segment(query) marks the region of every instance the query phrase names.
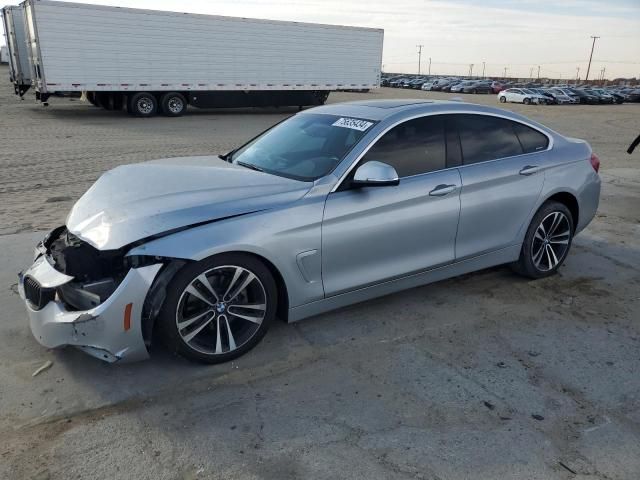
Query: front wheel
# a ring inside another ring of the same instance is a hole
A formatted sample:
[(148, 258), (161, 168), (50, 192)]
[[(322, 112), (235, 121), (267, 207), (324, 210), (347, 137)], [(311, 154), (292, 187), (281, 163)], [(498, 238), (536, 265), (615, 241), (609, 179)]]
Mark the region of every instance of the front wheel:
[(540, 208), (532, 220), (525, 236), (519, 260), (513, 266), (518, 273), (533, 279), (546, 277), (555, 273), (567, 256), (572, 242), (574, 230), (574, 221), (571, 213), (565, 205), (559, 202), (549, 201)]
[(525, 98), (523, 101), (523, 102), (525, 105), (529, 105), (531, 102), (532, 101), (528, 98)]
[(501, 103), (506, 103), (506, 97), (502, 96), (503, 97), (499, 97), (500, 104)]
[(169, 284), (167, 296), (159, 315), (159, 327), (170, 349), (190, 359), (212, 364), (226, 362), (242, 355), (254, 347), (262, 338), (276, 315), (277, 293), (275, 281), (269, 270), (260, 260), (246, 254), (222, 254), (184, 267)]

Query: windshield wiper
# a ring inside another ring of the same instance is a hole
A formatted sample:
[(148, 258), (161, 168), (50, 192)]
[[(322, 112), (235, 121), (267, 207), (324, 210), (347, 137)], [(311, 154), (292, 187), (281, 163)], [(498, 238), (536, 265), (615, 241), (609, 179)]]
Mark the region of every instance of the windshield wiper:
[(256, 165), (249, 163), (248, 163), (241, 161), (237, 161), (236, 164), (237, 164), (250, 169), (261, 172), (264, 172), (264, 169)]

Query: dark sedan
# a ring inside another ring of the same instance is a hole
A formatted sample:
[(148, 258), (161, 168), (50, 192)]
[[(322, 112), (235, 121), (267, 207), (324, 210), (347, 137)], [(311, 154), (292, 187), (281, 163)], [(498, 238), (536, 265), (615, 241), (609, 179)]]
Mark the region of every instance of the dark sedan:
[(491, 84), (484, 82), (477, 82), (472, 84), (466, 85), (462, 88), (462, 93), (474, 93), (472, 94), (484, 93), (488, 94), (493, 93), (492, 89)]
[(588, 93), (583, 90), (577, 89), (569, 89), (571, 93), (578, 97), (581, 104), (589, 104), (593, 105), (600, 104), (601, 102), (599, 97), (593, 94)]

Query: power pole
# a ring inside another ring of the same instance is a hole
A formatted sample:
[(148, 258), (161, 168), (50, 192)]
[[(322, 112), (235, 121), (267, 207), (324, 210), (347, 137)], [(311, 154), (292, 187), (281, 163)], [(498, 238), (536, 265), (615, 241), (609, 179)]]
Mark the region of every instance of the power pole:
[(470, 64), (469, 67), (470, 67), (469, 70), (469, 76), (472, 77), (473, 75), (472, 76), (473, 68), (474, 64)]
[(595, 45), (596, 40), (601, 37), (597, 36), (590, 36), (592, 37), (589, 37), (593, 39), (591, 52), (590, 55), (587, 72), (585, 77), (585, 81), (589, 80), (588, 79), (589, 74)]
[(576, 84), (577, 86), (580, 78), (579, 75), (580, 67), (577, 67), (576, 81), (575, 85)]
[(483, 80), (485, 77), (485, 67), (486, 65), (484, 61), (482, 63), (483, 67), (482, 74)]
[(504, 67), (504, 71), (503, 78), (505, 78), (506, 80), (507, 72), (507, 67)]
[(431, 75), (431, 57), (429, 57), (429, 61), (428, 74)]
[(538, 69), (537, 74), (537, 78), (539, 81), (540, 77), (540, 68), (541, 68), (539, 64), (537, 68)]
[(418, 51), (418, 75), (420, 75), (421, 71), (421, 58), (422, 48), (425, 46), (421, 44), (419, 45), (417, 45)]
[(530, 70), (530, 77), (528, 78), (533, 79), (533, 67), (531, 67)]

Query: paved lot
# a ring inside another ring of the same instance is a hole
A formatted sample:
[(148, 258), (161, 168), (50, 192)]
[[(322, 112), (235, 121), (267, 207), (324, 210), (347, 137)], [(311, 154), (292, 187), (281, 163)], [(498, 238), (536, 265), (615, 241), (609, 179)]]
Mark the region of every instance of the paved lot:
[[(291, 478), (352, 479), (638, 479), (640, 470), (640, 152), (632, 158), (623, 152), (640, 130), (640, 105), (547, 107), (508, 105), (569, 135), (588, 139), (602, 160), (603, 194), (599, 217), (579, 236), (559, 276), (535, 282), (520, 279), (507, 268), (497, 268), (401, 293), (291, 325), (277, 323), (260, 346), (237, 362), (211, 367), (196, 366), (157, 349), (151, 361), (133, 365), (105, 365), (73, 350), (46, 351), (31, 338), (15, 288), (15, 272), (29, 264), (33, 244), (45, 230), (61, 223), (74, 200), (104, 171), (120, 164), (149, 159), (225, 151), (293, 111), (195, 111), (182, 118), (140, 120), (60, 98), (48, 109), (15, 99), (4, 82), (0, 86), (0, 440), (0, 479), (286, 479)], [(329, 101), (400, 96), (447, 98), (451, 96), (383, 89), (373, 94), (334, 94)], [(54, 366), (34, 378), (31, 373), (49, 359)], [(472, 96), (474, 102), (495, 104), (495, 96)]]

